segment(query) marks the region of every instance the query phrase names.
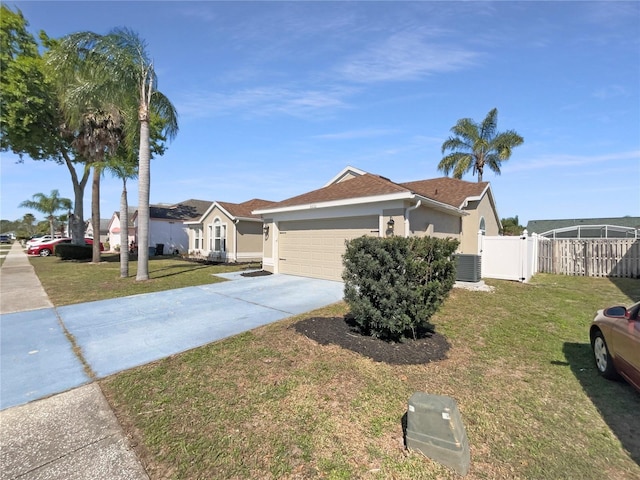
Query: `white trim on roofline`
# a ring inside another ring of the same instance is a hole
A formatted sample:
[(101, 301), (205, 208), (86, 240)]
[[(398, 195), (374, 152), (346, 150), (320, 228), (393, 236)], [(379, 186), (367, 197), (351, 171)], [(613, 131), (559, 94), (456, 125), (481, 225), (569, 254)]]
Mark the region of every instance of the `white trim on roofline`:
[(422, 200), (423, 205), (452, 214), (462, 217), (468, 215), (468, 213), (456, 207), (446, 204), (407, 191), (398, 193), (338, 200), (308, 204), (297, 205), (286, 207), (256, 210), (251, 213), (258, 215), (266, 215), (307, 210), (357, 205), (398, 200)]
[(357, 175), (364, 175), (369, 173), (365, 171), (352, 166), (348, 166), (343, 169), (327, 183), (323, 186), (323, 188), (331, 185), (341, 178), (342, 177), (348, 172), (352, 172)]

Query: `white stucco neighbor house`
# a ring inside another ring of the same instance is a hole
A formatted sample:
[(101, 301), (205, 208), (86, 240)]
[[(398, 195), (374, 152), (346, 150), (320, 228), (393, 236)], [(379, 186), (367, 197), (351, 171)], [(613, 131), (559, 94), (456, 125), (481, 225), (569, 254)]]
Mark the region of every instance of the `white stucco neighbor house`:
[(263, 267), (266, 271), (335, 280), (342, 280), (342, 256), (345, 250), (345, 241), (364, 235), (384, 237), (388, 235), (450, 237), (460, 241), (458, 253), (478, 255), (478, 232), (497, 236), (502, 228), (489, 182), (470, 182), (446, 177), (402, 183), (396, 183), (386, 178), (352, 167), (346, 167), (322, 188), (257, 209), (253, 213), (263, 218)]

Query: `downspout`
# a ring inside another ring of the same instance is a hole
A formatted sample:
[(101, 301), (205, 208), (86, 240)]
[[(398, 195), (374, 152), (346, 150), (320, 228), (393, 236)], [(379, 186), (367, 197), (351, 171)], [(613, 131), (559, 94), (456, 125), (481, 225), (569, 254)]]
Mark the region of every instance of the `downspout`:
[(239, 220), (240, 219), (236, 218), (233, 220), (234, 226), (234, 255), (235, 261), (237, 264), (238, 260), (238, 226)]
[(420, 207), (422, 202), (421, 200), (418, 200), (417, 204), (413, 206), (409, 207), (405, 210), (405, 237), (408, 237), (410, 232), (409, 218), (410, 212)]

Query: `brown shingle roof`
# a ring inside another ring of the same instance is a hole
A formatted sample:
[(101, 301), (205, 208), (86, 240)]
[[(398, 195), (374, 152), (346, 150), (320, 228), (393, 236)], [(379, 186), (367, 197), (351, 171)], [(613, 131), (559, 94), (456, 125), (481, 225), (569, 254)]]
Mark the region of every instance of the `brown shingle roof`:
[(351, 199), (362, 197), (366, 197), (406, 192), (409, 193), (408, 189), (389, 180), (379, 176), (370, 174), (366, 174), (351, 179), (329, 185), (329, 186), (287, 199), (269, 206), (269, 208), (277, 208)]
[(253, 199), (239, 204), (227, 202), (216, 202), (226, 210), (230, 214), (235, 217), (254, 218), (259, 219), (260, 216), (252, 214), (252, 211), (267, 207), (273, 204), (275, 202), (261, 199)]
[(488, 182), (470, 182), (448, 177), (443, 177), (432, 179), (402, 183), (401, 185), (409, 189), (415, 193), (433, 200), (453, 206), (457, 208), (461, 208), (467, 198), (480, 196), (487, 187)]

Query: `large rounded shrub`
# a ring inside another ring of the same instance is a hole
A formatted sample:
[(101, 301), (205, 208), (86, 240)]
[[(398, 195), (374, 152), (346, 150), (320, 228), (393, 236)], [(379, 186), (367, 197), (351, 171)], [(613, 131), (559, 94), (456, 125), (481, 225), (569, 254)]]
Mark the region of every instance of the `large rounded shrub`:
[(347, 242), (343, 261), (345, 268), (343, 273), (345, 300), (349, 304), (351, 315), (363, 333), (389, 340), (399, 340), (404, 337), (416, 338), (433, 329), (429, 320), (449, 293), (455, 281), (455, 263), (451, 257), (459, 245), (457, 240), (428, 237), (397, 237), (383, 238), (362, 236)]

